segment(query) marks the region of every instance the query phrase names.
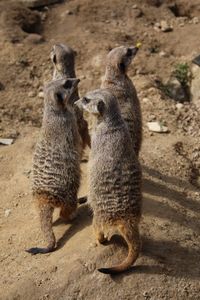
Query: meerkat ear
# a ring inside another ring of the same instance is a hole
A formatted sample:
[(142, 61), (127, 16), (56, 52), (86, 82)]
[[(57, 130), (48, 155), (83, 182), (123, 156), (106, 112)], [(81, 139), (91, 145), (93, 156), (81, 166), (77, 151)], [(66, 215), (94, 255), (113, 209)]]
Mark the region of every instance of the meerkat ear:
[(129, 57), (131, 57), (133, 54), (133, 52), (131, 48), (128, 48), (127, 51), (126, 55)]
[(101, 116), (102, 114), (103, 116), (103, 114), (105, 110), (105, 103), (101, 100), (100, 100), (97, 105), (97, 109)]
[(53, 58), (54, 59), (52, 59), (54, 64), (58, 63), (57, 62), (56, 55), (54, 53)]
[(67, 89), (73, 88), (72, 87), (72, 80), (66, 80), (63, 85), (64, 88)]

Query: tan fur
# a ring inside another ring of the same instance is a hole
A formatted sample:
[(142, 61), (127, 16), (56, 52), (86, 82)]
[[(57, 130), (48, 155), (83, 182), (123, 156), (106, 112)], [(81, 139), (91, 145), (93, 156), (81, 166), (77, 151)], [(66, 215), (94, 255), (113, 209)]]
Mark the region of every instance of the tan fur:
[(127, 74), (128, 68), (137, 51), (138, 47), (126, 47), (122, 46), (112, 49), (107, 56), (106, 66), (106, 70), (104, 78), (102, 82), (101, 88), (107, 89), (115, 95), (119, 104), (121, 112), (123, 118), (127, 124), (131, 137), (136, 155), (138, 155), (141, 147), (142, 139), (142, 120), (140, 104), (139, 100), (137, 96), (136, 90), (131, 80)]
[(50, 252), (54, 250), (56, 245), (56, 240), (52, 228), (52, 216), (55, 207), (61, 207), (60, 215), (67, 220), (75, 213), (77, 206), (77, 194), (80, 183), (80, 164), (81, 144), (75, 117), (71, 96), (76, 88), (79, 80), (75, 79), (60, 79), (49, 83), (45, 89), (44, 112), (41, 132), (36, 147), (33, 160), (33, 180), (32, 184), (33, 196), (38, 205), (42, 232), (47, 243), (47, 248), (32, 248), (26, 251), (33, 254)]
[(93, 228), (98, 242), (102, 243), (117, 229), (127, 243), (128, 247), (128, 257), (120, 264), (111, 268), (105, 268), (99, 269), (100, 272), (112, 274), (127, 270), (135, 261), (139, 255), (140, 247), (139, 224), (141, 213), (142, 198), (141, 187), (141, 168), (137, 157), (133, 149), (129, 132), (120, 112), (116, 98), (107, 90), (100, 89), (89, 93), (84, 97), (75, 103), (96, 118), (96, 127), (92, 134), (91, 141), (91, 150), (89, 162), (89, 190), (88, 201), (92, 208), (93, 212)]
[[(75, 69), (75, 57), (76, 53), (73, 49), (68, 46), (61, 44), (57, 44), (53, 46), (51, 53), (51, 58), (54, 68), (53, 79), (59, 79), (65, 77), (72, 78), (76, 78)], [(78, 129), (82, 140), (82, 145), (83, 149), (87, 146), (91, 147), (90, 146), (91, 142), (90, 141), (90, 135), (89, 135), (87, 122), (84, 120), (82, 111), (77, 107), (74, 107), (75, 112), (77, 120)], [(77, 88), (73, 95), (72, 100), (73, 98), (73, 102), (77, 101), (79, 99), (78, 88)]]

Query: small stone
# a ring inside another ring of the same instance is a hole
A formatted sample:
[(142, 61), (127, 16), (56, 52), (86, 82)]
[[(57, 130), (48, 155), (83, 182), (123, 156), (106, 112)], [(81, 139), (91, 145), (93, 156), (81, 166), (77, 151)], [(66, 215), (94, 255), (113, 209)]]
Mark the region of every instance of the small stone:
[(150, 122), (156, 120), (156, 116), (152, 114), (152, 116), (151, 114), (148, 118)]
[(199, 18), (198, 17), (194, 17), (192, 20), (193, 25), (194, 24), (198, 24), (199, 22)]
[(145, 97), (141, 100), (145, 103), (149, 103), (150, 102), (149, 98)]
[(12, 144), (14, 140), (13, 139), (5, 138), (0, 138), (0, 144), (5, 145), (11, 145)]
[(4, 213), (5, 217), (9, 217), (9, 216), (11, 213), (11, 209), (6, 209)]
[(188, 101), (188, 96), (186, 92), (186, 91), (181, 84), (177, 79), (172, 77), (173, 78), (170, 78), (166, 85), (171, 98), (172, 98), (177, 101), (181, 102)]
[(147, 122), (147, 125), (150, 131), (160, 133), (165, 133), (169, 132), (168, 128), (167, 126), (163, 126), (160, 122), (156, 121), (152, 122)]
[(30, 34), (29, 34), (25, 40), (27, 42), (31, 44), (39, 44), (43, 42), (44, 42), (44, 38), (40, 35), (38, 34), (32, 33)]
[(165, 51), (161, 51), (160, 53), (159, 51), (159, 56), (162, 57), (167, 57), (167, 53)]
[(182, 109), (183, 105), (182, 103), (178, 103), (177, 102), (176, 107), (178, 110)]
[(43, 93), (42, 91), (38, 93), (38, 97), (42, 99), (44, 98), (44, 91)]
[(131, 7), (134, 9), (137, 9), (138, 8), (137, 4), (135, 4)]
[(36, 95), (35, 91), (31, 91), (28, 93), (28, 97), (32, 98), (36, 96)]
[(168, 21), (162, 20), (160, 23), (160, 25), (161, 31), (165, 32), (169, 32), (173, 30), (173, 27), (166, 22)]

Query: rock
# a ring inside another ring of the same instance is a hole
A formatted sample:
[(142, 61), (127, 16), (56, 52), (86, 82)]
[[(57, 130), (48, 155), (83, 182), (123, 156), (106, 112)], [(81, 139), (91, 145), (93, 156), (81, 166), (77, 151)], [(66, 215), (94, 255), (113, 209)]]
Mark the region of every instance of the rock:
[(145, 103), (149, 103), (150, 102), (149, 98), (145, 97), (141, 100)]
[(173, 27), (166, 22), (168, 21), (162, 20), (160, 23), (160, 25), (161, 31), (165, 32), (169, 32), (173, 30)]
[(42, 91), (38, 93), (38, 97), (43, 99), (44, 97), (44, 91), (43, 93)]
[(29, 43), (32, 44), (39, 44), (43, 42), (44, 42), (44, 38), (40, 35), (35, 33), (32, 33), (30, 34), (26, 37), (24, 41)]
[(6, 209), (4, 213), (5, 217), (8, 217), (11, 213), (11, 209)]
[(28, 93), (28, 97), (32, 98), (36, 96), (36, 95), (35, 91), (31, 91)]
[(189, 100), (189, 96), (186, 90), (177, 79), (172, 77), (173, 78), (170, 78), (166, 85), (167, 92), (171, 98), (177, 101), (182, 102), (187, 101)]
[(193, 25), (194, 24), (198, 24), (199, 22), (199, 18), (198, 17), (194, 17), (192, 20)]
[(167, 57), (167, 53), (163, 51), (160, 51), (159, 54), (160, 57)]
[(148, 118), (149, 122), (151, 122), (156, 120), (156, 116), (152, 114), (153, 115), (149, 115)]
[(41, 7), (49, 5), (63, 1), (61, 0), (22, 0), (19, 2), (21, 2), (26, 5), (26, 6), (30, 8), (34, 8)]
[(134, 18), (139, 18), (143, 16), (143, 12), (140, 8), (136, 8), (133, 10), (133, 14), (132, 14)]
[(192, 101), (195, 105), (199, 106), (200, 104), (200, 67), (196, 65), (194, 65), (191, 70), (192, 76), (191, 84), (190, 85), (190, 92)]
[(177, 103), (176, 106), (177, 110), (179, 110), (183, 108), (183, 104), (181, 103)]
[(168, 128), (167, 126), (163, 126), (160, 122), (156, 121), (154, 122), (147, 122), (147, 125), (150, 131), (160, 133), (165, 133), (169, 132)]
[(14, 140), (13, 139), (5, 138), (0, 138), (0, 144), (5, 145), (11, 145), (12, 144)]

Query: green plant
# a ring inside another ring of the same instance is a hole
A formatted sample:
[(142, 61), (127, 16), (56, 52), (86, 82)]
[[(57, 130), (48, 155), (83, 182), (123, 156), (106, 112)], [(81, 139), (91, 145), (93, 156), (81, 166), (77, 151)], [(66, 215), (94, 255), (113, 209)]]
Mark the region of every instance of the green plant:
[(189, 81), (189, 67), (187, 63), (180, 63), (176, 65), (175, 69), (172, 74), (181, 84), (183, 86), (187, 86)]

